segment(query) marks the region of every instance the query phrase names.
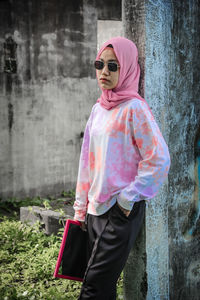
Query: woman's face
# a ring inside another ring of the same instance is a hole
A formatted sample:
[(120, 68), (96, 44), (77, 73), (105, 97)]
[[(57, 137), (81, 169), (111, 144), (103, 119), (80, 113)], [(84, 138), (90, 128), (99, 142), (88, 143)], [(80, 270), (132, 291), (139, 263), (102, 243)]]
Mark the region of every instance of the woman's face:
[(109, 71), (107, 63), (110, 62), (116, 62), (119, 66), (119, 63), (115, 54), (112, 48), (108, 49), (107, 47), (101, 54), (99, 60), (103, 61), (104, 62), (104, 66), (103, 69), (99, 70), (97, 70), (97, 76), (98, 82), (101, 88), (106, 89), (114, 89), (117, 85), (119, 78), (119, 67), (116, 72), (110, 71)]

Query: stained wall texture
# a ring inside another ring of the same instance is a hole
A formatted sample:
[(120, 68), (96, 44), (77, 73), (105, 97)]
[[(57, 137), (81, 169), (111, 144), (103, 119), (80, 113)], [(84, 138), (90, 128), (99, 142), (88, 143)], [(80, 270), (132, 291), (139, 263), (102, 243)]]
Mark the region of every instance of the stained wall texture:
[[(55, 194), (73, 187), (76, 179), (82, 133), (91, 108), (96, 99), (98, 93), (96, 84), (95, 75), (91, 62), (94, 58), (96, 53), (96, 9), (86, 1), (23, 1), (1, 1), (0, 6), (1, 49), (0, 98), (1, 127), (0, 180), (0, 197), (11, 197)], [(17, 66), (17, 74), (4, 73), (4, 50), (3, 46), (8, 36), (12, 36), (17, 46), (16, 54)]]
[[(146, 27), (145, 54), (145, 96), (147, 99), (161, 130), (162, 133), (169, 147), (171, 159), (173, 165), (173, 155), (171, 152), (171, 144), (169, 140), (170, 131), (169, 120), (170, 116), (173, 123), (176, 112), (174, 110), (172, 115), (169, 114), (170, 90), (169, 85), (171, 68), (170, 61), (171, 35), (171, 26), (173, 19), (172, 4), (168, 1), (148, 1), (146, 8), (145, 29)], [(168, 205), (170, 200), (168, 191), (169, 187), (167, 180), (159, 193), (159, 195), (152, 200), (146, 211), (146, 242), (147, 264), (146, 268), (147, 272), (147, 281), (148, 285), (147, 296), (147, 300), (156, 299), (169, 299), (169, 253), (168, 230)], [(178, 62), (174, 61), (175, 65)]]
[[(135, 299), (139, 300), (142, 299), (146, 299), (147, 291), (147, 281), (146, 262), (147, 258), (146, 251), (146, 222), (144, 222), (143, 226), (134, 246), (130, 254), (124, 270), (124, 299), (127, 300)], [(125, 37), (129, 38), (130, 40), (134, 41), (138, 48), (139, 52), (139, 61), (141, 73), (140, 84), (140, 94), (144, 97), (144, 83), (145, 61), (145, 1), (135, 0), (123, 0), (122, 3), (122, 20), (124, 32)]]
[(199, 82), (200, 62), (199, 58), (200, 40), (200, 5), (198, 0), (192, 1), (172, 1), (173, 20), (171, 28), (170, 68), (169, 87), (169, 141), (172, 158), (172, 163), (171, 172), (169, 178), (169, 207), (168, 211), (169, 251), (169, 291), (170, 299), (190, 299), (195, 300), (199, 299), (200, 281), (200, 206), (199, 171), (199, 147), (200, 125), (200, 87)]
[[(153, 199), (147, 207), (146, 211), (145, 230), (141, 233), (140, 242), (133, 250), (125, 270), (125, 299), (174, 299), (188, 299), (199, 300), (199, 272), (199, 252), (200, 248), (199, 237), (200, 233), (199, 216), (200, 207), (199, 178), (199, 161), (200, 145), (199, 141), (200, 115), (200, 105), (198, 76), (200, 67), (200, 62), (198, 56), (200, 45), (200, 12), (200, 7), (198, 1), (128, 1), (124, 0), (123, 5), (123, 20), (125, 31), (125, 35), (135, 41), (145, 58), (144, 65), (144, 94), (151, 107), (155, 117), (168, 144), (171, 156), (171, 167), (168, 180), (161, 190), (158, 196)], [(144, 252), (146, 252), (146, 268), (144, 262)], [(137, 32), (139, 22), (141, 28)], [(138, 269), (138, 261), (142, 263)]]
[[(95, 1), (89, 0), (49, 1), (29, 0), (3, 1), (0, 4), (0, 139), (0, 198), (33, 196), (38, 195), (57, 195), (63, 190), (71, 189), (75, 187), (81, 145), (84, 129), (92, 106), (98, 97), (99, 93), (96, 81), (93, 63), (96, 56), (97, 44), (97, 19), (108, 19), (119, 20), (121, 16), (121, 2), (109, 1), (109, 10), (104, 9), (105, 1), (101, 0), (101, 5), (97, 6)], [(12, 46), (9, 40), (10, 36), (13, 41)], [(13, 70), (16, 61), (17, 70)], [(12, 47), (11, 53), (7, 48)]]

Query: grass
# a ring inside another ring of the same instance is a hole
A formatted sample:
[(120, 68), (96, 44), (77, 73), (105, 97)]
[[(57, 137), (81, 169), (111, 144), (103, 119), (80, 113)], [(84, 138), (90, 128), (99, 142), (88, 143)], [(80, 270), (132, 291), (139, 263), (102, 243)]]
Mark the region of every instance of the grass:
[[(21, 223), (18, 219), (18, 213), (14, 212), (11, 217), (0, 216), (0, 299), (3, 300), (59, 300), (73, 300), (77, 299), (80, 291), (81, 283), (64, 279), (54, 278), (53, 275), (62, 238), (64, 228), (60, 230), (57, 235), (46, 236), (42, 230), (41, 232), (41, 224), (37, 223), (33, 226), (29, 226)], [(123, 299), (122, 294), (122, 276), (118, 283), (117, 289), (118, 291), (118, 299)], [(26, 206), (18, 201), (14, 205), (14, 200), (8, 209), (18, 208), (22, 205)], [(31, 205), (29, 201), (27, 205)]]

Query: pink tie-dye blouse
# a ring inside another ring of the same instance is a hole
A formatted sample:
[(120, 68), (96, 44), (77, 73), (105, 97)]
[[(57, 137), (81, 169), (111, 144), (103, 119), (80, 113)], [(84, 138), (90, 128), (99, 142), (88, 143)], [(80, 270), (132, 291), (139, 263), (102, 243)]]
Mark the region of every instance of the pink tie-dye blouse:
[(94, 105), (85, 130), (80, 159), (79, 169), (76, 192), (76, 200), (74, 204), (75, 215), (74, 218), (83, 222), (87, 213), (95, 215), (100, 215), (106, 212), (117, 201), (123, 208), (131, 210), (135, 201), (147, 200), (155, 196), (168, 174), (170, 163), (170, 158), (167, 146), (155, 120), (146, 103), (137, 99), (133, 99), (121, 104), (110, 110), (105, 109), (98, 103)]

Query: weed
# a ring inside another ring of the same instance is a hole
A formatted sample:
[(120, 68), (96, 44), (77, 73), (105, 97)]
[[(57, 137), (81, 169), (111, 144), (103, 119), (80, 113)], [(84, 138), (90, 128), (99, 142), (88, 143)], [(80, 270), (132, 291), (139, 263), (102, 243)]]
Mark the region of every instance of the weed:
[[(60, 229), (57, 235), (46, 236), (40, 229), (40, 223), (38, 222), (33, 226), (29, 226), (21, 223), (20, 221), (10, 220), (6, 217), (2, 217), (0, 224), (0, 299), (5, 300), (73, 300), (77, 299), (80, 292), (81, 283), (64, 279), (53, 278), (53, 274), (56, 263), (64, 228)], [(118, 299), (122, 299), (122, 276), (118, 284)]]
[(63, 191), (61, 195), (64, 197), (68, 197), (75, 198), (75, 190), (71, 189), (73, 190), (66, 191), (68, 192)]
[(15, 197), (6, 199), (7, 200), (1, 200), (0, 198), (0, 212), (6, 212), (10, 214), (14, 212), (14, 211), (19, 212), (20, 207), (33, 206), (40, 206), (45, 208), (46, 209), (52, 209), (52, 205), (55, 201), (58, 204), (62, 205), (67, 204), (73, 205), (75, 197), (75, 190), (70, 190), (66, 192), (64, 190), (61, 194), (62, 197), (67, 198), (66, 200), (62, 198), (57, 198), (50, 196), (47, 198), (42, 198), (39, 196), (31, 198), (28, 197), (24, 199), (19, 199)]

